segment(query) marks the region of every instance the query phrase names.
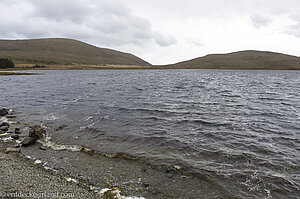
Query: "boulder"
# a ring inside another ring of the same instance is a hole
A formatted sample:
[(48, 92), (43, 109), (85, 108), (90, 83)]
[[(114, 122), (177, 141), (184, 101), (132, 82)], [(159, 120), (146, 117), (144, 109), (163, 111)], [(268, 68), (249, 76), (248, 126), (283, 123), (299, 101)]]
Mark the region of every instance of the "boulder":
[(21, 144), (23, 145), (21, 146), (27, 146), (33, 144), (37, 141), (38, 138), (36, 137), (26, 137), (26, 138), (22, 140)]
[(0, 116), (4, 116), (8, 114), (9, 113), (7, 109), (2, 108), (1, 110), (0, 108)]
[(29, 137), (34, 137), (34, 138), (36, 137), (37, 139), (41, 139), (45, 138), (46, 134), (46, 130), (42, 127), (39, 125), (35, 125), (37, 126), (32, 127), (29, 132)]
[(27, 146), (35, 143), (38, 139), (42, 139), (45, 138), (46, 134), (46, 130), (42, 127), (39, 125), (35, 125), (37, 126), (32, 127), (29, 132), (29, 136), (22, 140), (24, 141), (21, 142), (22, 146)]

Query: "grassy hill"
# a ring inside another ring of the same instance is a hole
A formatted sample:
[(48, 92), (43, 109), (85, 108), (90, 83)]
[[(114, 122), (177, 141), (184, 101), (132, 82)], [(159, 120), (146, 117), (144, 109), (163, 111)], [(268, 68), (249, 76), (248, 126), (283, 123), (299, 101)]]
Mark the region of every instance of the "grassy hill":
[[(52, 39), (13, 40), (0, 40), (0, 58), (3, 57), (11, 58), (15, 64), (20, 66), (27, 65), (31, 67), (35, 64), (48, 65), (48, 69), (52, 65), (53, 69), (83, 69), (128, 69), (132, 68), (136, 69), (143, 68), (169, 69), (173, 68), (178, 69), (242, 69), (291, 70), (300, 70), (300, 58), (298, 57), (277, 53), (261, 51), (243, 51), (226, 54), (213, 54), (174, 64), (152, 67), (152, 65), (145, 61), (131, 54), (103, 48), (96, 47), (77, 40), (54, 38)], [(69, 65), (66, 67), (58, 68), (58, 65)]]
[(165, 68), (198, 69), (255, 69), (278, 70), (300, 70), (300, 57), (293, 56), (277, 53), (261, 51), (242, 51), (226, 54), (214, 54), (174, 64), (167, 65), (158, 67)]
[(150, 66), (150, 64), (143, 60), (131, 54), (103, 48), (99, 48), (95, 46), (84, 43), (76, 40), (68, 39), (62, 39), (56, 38), (54, 39), (43, 39), (21, 40), (0, 40), (0, 57), (8, 57), (12, 59), (16, 64), (34, 64), (57, 65), (70, 65), (74, 64), (97, 65), (111, 64), (114, 65), (127, 65)]

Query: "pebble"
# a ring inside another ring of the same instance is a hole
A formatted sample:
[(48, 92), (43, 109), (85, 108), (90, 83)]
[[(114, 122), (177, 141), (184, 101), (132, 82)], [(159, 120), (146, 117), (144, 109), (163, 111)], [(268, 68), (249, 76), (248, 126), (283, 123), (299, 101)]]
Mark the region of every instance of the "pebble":
[(19, 139), (19, 135), (14, 134), (10, 136), (12, 137), (11, 138), (15, 139)]
[(7, 126), (1, 126), (0, 129), (2, 131), (8, 131), (9, 127)]
[(16, 118), (16, 116), (14, 115), (6, 115), (6, 118), (13, 119), (11, 118)]
[(47, 150), (45, 147), (41, 146), (38, 148), (42, 150)]
[(0, 109), (0, 116), (4, 116), (8, 114), (8, 110), (6, 109), (2, 109), (4, 108)]
[(6, 151), (6, 153), (19, 153), (20, 151), (20, 149), (18, 148), (7, 148)]
[(14, 133), (17, 134), (21, 134), (20, 129), (19, 128), (15, 128), (15, 129)]

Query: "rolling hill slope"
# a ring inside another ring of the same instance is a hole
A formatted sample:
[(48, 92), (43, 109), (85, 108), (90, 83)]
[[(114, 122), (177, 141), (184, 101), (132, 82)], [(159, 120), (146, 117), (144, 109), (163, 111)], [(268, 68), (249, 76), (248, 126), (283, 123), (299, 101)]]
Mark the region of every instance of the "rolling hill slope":
[(242, 51), (226, 54), (213, 54), (186, 61), (159, 67), (168, 68), (203, 69), (249, 69), (284, 70), (282, 69), (291, 70), (300, 70), (300, 58), (295, 56), (288, 55), (277, 53), (262, 51)]
[(150, 66), (149, 63), (131, 54), (103, 48), (99, 48), (95, 46), (84, 43), (76, 40), (55, 38), (56, 39), (42, 39), (20, 40), (0, 40), (0, 57), (8, 57), (12, 59), (15, 63), (20, 64), (51, 64), (55, 65), (66, 64), (84, 64), (97, 65), (106, 64), (125, 65), (129, 65)]

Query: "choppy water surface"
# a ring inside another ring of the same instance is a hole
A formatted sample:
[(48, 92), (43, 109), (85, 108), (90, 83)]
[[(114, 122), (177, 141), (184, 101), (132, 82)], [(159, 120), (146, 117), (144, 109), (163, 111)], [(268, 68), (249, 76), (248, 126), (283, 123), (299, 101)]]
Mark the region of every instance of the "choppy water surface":
[(300, 72), (294, 71), (239, 71), (205, 70), (107, 70), (103, 71), (41, 71), (45, 75), (35, 76), (0, 76), (1, 106), (14, 108), (22, 120), (32, 123), (43, 123), (53, 128), (63, 124), (69, 125), (66, 129), (51, 132), (51, 137), (58, 143), (83, 145), (89, 148), (103, 152), (114, 153), (121, 152), (154, 164), (180, 165), (184, 169), (203, 175), (223, 186), (236, 196), (246, 198), (300, 198)]

